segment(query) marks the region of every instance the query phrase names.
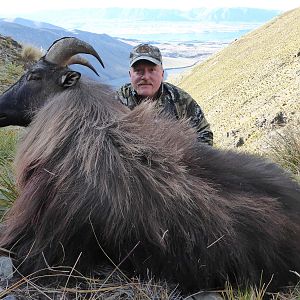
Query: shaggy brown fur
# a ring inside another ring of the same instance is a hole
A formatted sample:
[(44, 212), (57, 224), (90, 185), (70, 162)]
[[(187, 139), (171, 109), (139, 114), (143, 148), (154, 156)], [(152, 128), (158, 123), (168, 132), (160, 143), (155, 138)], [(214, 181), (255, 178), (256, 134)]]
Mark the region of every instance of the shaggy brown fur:
[(7, 217), (5, 234), (1, 238), (0, 245), (15, 252), (16, 264), (22, 273), (26, 274), (45, 267), (63, 265), (73, 266), (80, 255), (79, 262), (76, 267), (81, 272), (88, 273), (106, 261), (104, 250), (116, 264), (125, 259), (120, 268), (145, 277), (149, 272), (156, 277), (180, 284), (182, 290), (189, 292), (203, 288), (222, 287), (228, 278), (232, 284), (258, 284), (261, 279), (267, 283), (274, 274), (271, 286), (276, 289), (298, 278), (288, 270), (300, 271), (300, 188), (283, 170), (271, 163), (253, 156), (221, 151), (195, 142), (197, 136), (185, 120), (181, 122), (160, 115), (151, 103), (142, 104), (132, 111), (112, 100), (111, 92), (102, 86), (78, 82), (77, 86), (67, 89), (41, 109), (20, 146), (16, 163), (20, 195)]

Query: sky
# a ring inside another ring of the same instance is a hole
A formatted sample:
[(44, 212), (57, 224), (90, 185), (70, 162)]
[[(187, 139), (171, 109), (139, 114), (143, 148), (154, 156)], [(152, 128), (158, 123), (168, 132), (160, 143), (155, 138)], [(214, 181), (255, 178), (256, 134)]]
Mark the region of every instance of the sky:
[(251, 7), (286, 11), (300, 6), (300, 0), (150, 0), (146, 1), (136, 0), (91, 0), (27, 0), (23, 1), (15, 0), (9, 0), (2, 3), (1, 8), (0, 16), (19, 16), (32, 12), (44, 10), (52, 10), (72, 8), (95, 8), (114, 7), (157, 8), (169, 8), (185, 10), (193, 8), (205, 7), (209, 8), (216, 7)]

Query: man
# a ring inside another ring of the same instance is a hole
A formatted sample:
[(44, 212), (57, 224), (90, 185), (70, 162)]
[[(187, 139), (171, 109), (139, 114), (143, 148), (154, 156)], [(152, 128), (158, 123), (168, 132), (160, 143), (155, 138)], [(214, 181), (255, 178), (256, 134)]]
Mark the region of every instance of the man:
[(157, 47), (147, 44), (141, 44), (135, 47), (134, 47), (130, 54), (130, 68), (129, 73), (131, 82), (121, 87), (117, 92), (119, 98), (122, 103), (132, 109), (146, 99), (152, 99), (157, 102), (157, 106), (163, 108), (163, 111), (175, 116), (177, 119), (182, 118), (190, 118), (191, 125), (196, 128), (198, 135), (198, 140), (209, 145), (213, 145), (213, 134), (208, 123), (205, 118), (201, 109), (194, 99), (187, 93), (181, 89), (167, 82), (163, 82), (164, 74), (164, 70), (162, 64), (162, 56), (160, 51)]

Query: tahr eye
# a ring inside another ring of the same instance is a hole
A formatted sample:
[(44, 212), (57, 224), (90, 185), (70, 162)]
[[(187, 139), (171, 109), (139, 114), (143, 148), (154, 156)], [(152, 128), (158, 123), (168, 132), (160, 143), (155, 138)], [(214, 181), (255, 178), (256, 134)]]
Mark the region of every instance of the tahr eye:
[(29, 73), (26, 78), (28, 81), (33, 80), (41, 80), (42, 76), (41, 78), (41, 74), (32, 72), (33, 73)]

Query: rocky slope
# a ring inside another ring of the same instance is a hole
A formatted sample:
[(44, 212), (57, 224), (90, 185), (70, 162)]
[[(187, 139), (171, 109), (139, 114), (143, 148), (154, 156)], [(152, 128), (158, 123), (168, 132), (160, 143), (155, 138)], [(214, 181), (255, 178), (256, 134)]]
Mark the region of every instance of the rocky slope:
[(285, 13), (274, 19), (257, 29), (236, 40), (182, 77), (179, 85), (192, 95), (199, 103), (205, 112), (215, 134), (216, 145), (225, 148), (240, 147), (240, 149), (260, 152), (268, 147), (268, 142), (276, 132), (288, 127), (293, 128), (300, 126), (300, 8)]
[(22, 54), (22, 46), (18, 43), (9, 37), (7, 37), (0, 35), (0, 92), (2, 92), (6, 89), (19, 78), (19, 77), (23, 72), (25, 66), (25, 62), (22, 57), (21, 52)]

